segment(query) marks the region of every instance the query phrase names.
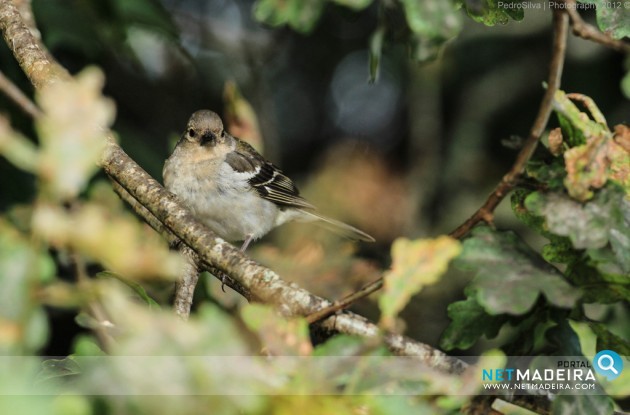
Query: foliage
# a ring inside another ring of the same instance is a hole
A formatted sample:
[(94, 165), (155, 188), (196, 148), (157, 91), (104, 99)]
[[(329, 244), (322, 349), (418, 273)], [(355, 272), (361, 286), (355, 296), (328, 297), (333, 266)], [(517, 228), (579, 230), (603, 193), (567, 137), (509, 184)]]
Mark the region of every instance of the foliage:
[[(463, 251), (454, 263), (460, 268), (475, 271), (477, 275), (466, 292), (467, 299), (450, 305), (448, 311), (452, 322), (443, 335), (441, 346), (448, 350), (470, 348), (480, 337), (495, 338), (503, 327), (511, 332), (510, 336), (501, 340), (505, 350), (514, 355), (530, 355), (540, 353), (570, 355), (588, 353), (570, 345), (569, 338), (577, 339), (579, 334), (572, 328), (587, 323), (597, 344), (597, 350), (610, 349), (625, 355), (630, 344), (627, 338), (614, 333), (604, 323), (593, 321), (585, 313), (585, 305), (595, 303), (601, 306), (630, 301), (630, 190), (628, 186), (630, 159), (630, 148), (627, 144), (627, 127), (620, 125), (611, 130), (594, 102), (588, 97), (558, 91), (553, 104), (561, 126), (549, 140), (549, 149), (530, 161), (527, 171), (533, 183), (514, 192), (512, 199), (512, 210), (521, 221), (547, 239), (548, 243), (542, 250), (542, 257), (529, 247), (514, 232), (493, 230), (487, 227), (477, 227), (463, 244)], [(554, 402), (554, 413), (609, 413), (613, 410), (610, 401), (594, 397), (571, 398), (563, 397)], [(591, 114), (582, 113), (571, 100), (581, 102)], [(630, 391), (626, 388), (621, 394), (626, 396)]]
[(468, 15), (475, 21), (483, 23), (488, 26), (492, 26), (498, 24), (506, 24), (511, 19), (518, 21), (524, 19), (524, 7), (519, 3), (524, 3), (520, 0), (509, 0), (502, 2), (491, 0), (476, 1), (464, 0), (459, 0), (459, 3), (462, 4)]
[(57, 30), (47, 31), (51, 36), (45, 40), (50, 48), (54, 50), (61, 47), (69, 49), (77, 53), (83, 53), (89, 55), (95, 55), (104, 49), (108, 49), (112, 52), (122, 52), (131, 57), (135, 57), (127, 42), (134, 35), (134, 31), (139, 29), (148, 31), (158, 36), (166, 42), (173, 43), (178, 40), (178, 31), (171, 17), (158, 0), (138, 0), (134, 1), (118, 0), (107, 0), (96, 2), (73, 1), (72, 7), (68, 7), (67, 2), (44, 0), (33, 0), (33, 6), (34, 12), (39, 21), (44, 22), (44, 30), (49, 25), (53, 27), (63, 27), (65, 30)]
[(630, 14), (627, 7), (624, 7), (621, 2), (619, 4), (607, 2), (604, 0), (577, 0), (581, 3), (587, 4), (595, 6), (598, 27), (604, 32), (609, 34), (616, 39), (621, 39), (630, 36)]
[[(0, 219), (0, 341), (10, 372), (21, 374), (19, 379), (0, 378), (2, 392), (50, 394), (47, 398), (26, 402), (16, 398), (3, 399), (1, 403), (28, 413), (96, 413), (104, 401), (108, 412), (197, 413), (200, 407), (213, 407), (213, 413), (282, 413), (308, 407), (310, 413), (350, 413), (361, 407), (385, 414), (402, 409), (447, 414), (463, 405), (481, 387), (476, 369), (459, 376), (428, 371), (417, 361), (412, 369), (407, 359), (394, 358), (379, 341), (340, 336), (314, 348), (305, 319), (286, 320), (270, 307), (256, 304), (247, 305), (234, 317), (205, 302), (188, 322), (183, 322), (167, 308), (161, 308), (141, 283), (171, 281), (180, 271), (183, 260), (123, 209), (107, 185), (96, 183), (87, 191), (105, 142), (110, 139), (104, 133), (113, 120), (114, 104), (100, 94), (104, 76), (93, 67), (80, 73), (72, 82), (54, 84), (36, 97), (47, 114), (37, 121), (38, 146), (6, 124), (2, 125), (0, 150), (16, 167), (36, 176), (40, 186), (31, 207), (16, 207)], [(459, 243), (445, 236), (435, 240), (399, 241), (393, 247), (394, 262), (382, 304), (384, 323), (392, 320), (422, 285), (433, 283), (446, 271), (449, 260), (459, 253)], [(71, 356), (40, 361), (35, 356), (46, 343), (49, 333), (44, 306), (76, 308), (76, 322), (94, 334), (77, 337)], [(435, 402), (409, 397), (420, 392), (444, 398)], [(73, 283), (61, 279), (62, 265), (69, 268)]]
[[(73, 82), (53, 84), (36, 97), (46, 115), (35, 122), (36, 143), (0, 117), (0, 153), (16, 168), (37, 181), (37, 192), (28, 205), (17, 205), (0, 215), (0, 348), (4, 357), (0, 391), (16, 396), (0, 398), (0, 412), (85, 414), (118, 413), (199, 413), (200, 408), (212, 408), (212, 413), (424, 413), (447, 414), (463, 412), (481, 389), (479, 369), (486, 360), (458, 375), (429, 370), (419, 362), (391, 356), (378, 336), (368, 339), (337, 335), (317, 345), (304, 318), (286, 319), (275, 309), (251, 303), (230, 314), (211, 301), (201, 301), (189, 321), (178, 320), (153, 290), (162, 283), (170, 287), (184, 262), (156, 235), (125, 210), (108, 185), (96, 178), (99, 156), (110, 137), (104, 133), (114, 124), (114, 103), (101, 95), (105, 77), (94, 68), (79, 73)], [(537, 250), (515, 232), (478, 225), (462, 243), (445, 236), (413, 240), (399, 238), (391, 245), (391, 264), (377, 303), (383, 332), (401, 330), (399, 314), (426, 286), (443, 284), (451, 263), (473, 278), (464, 291), (465, 298), (448, 305), (449, 324), (439, 343), (444, 350), (487, 350), (487, 340), (504, 355), (593, 355), (597, 350), (610, 349), (630, 355), (630, 343), (621, 308), (630, 301), (630, 130), (624, 124), (610, 128), (595, 102), (587, 96), (558, 91), (552, 103), (560, 126), (548, 134), (546, 145), (527, 165), (526, 178), (512, 196), (512, 211), (528, 230), (538, 233), (546, 244)], [(490, 27), (524, 19), (520, 1), (362, 0), (257, 0), (252, 12), (257, 20), (276, 28), (286, 26), (306, 36), (315, 31), (327, 8), (338, 7), (352, 13), (372, 13), (377, 16), (369, 42), (371, 82), (377, 80), (383, 54), (390, 47), (404, 43), (412, 59), (423, 62), (437, 57), (445, 44), (459, 34), (466, 17)], [(54, 1), (34, 1), (35, 13), (48, 16), (49, 24), (62, 25), (70, 19), (82, 21), (67, 31), (52, 31), (46, 42), (89, 54), (102, 47), (124, 52), (135, 58), (129, 42), (137, 29), (149, 31), (176, 47), (180, 39), (172, 19), (157, 0), (77, 2), (93, 18), (86, 22)], [(42, 361), (38, 356), (51, 334), (45, 308), (69, 308), (86, 333), (76, 337), (69, 357)], [(225, 89), (231, 131), (261, 140), (256, 114), (232, 83)], [(553, 413), (611, 413), (613, 406), (609, 396), (559, 396), (553, 402)], [(607, 9), (600, 0), (583, 1), (596, 5), (599, 28), (617, 38), (628, 36), (627, 11)], [(624, 399), (630, 395), (627, 381), (603, 385), (610, 395)], [(347, 174), (349, 163), (344, 158), (342, 167)], [(340, 181), (337, 171), (330, 180)]]
[[(496, 1), (469, 2), (458, 0), (426, 0), (422, 1), (412, 0), (402, 0), (394, 2), (375, 2), (371, 0), (319, 0), (306, 2), (277, 0), (258, 0), (254, 7), (254, 15), (257, 20), (275, 27), (286, 25), (299, 32), (307, 34), (313, 31), (322, 15), (328, 2), (358, 10), (377, 4), (379, 18), (369, 42), (370, 60), (369, 66), (370, 82), (377, 80), (383, 50), (387, 43), (399, 42), (402, 37), (409, 48), (411, 57), (420, 62), (435, 59), (444, 45), (460, 33), (463, 23), (459, 9), (463, 8), (472, 19), (490, 26), (498, 24), (506, 24), (510, 19), (521, 20), (523, 16), (523, 8), (502, 8)], [(402, 30), (400, 26), (400, 14), (407, 26)], [(502, 3), (517, 4), (520, 0), (510, 0)]]
[(451, 259), (458, 255), (461, 249), (459, 242), (447, 236), (443, 236), (434, 240), (423, 240), (411, 241), (405, 238), (397, 239), (392, 246), (392, 269), (384, 275), (384, 292), (379, 298), (379, 306), (381, 310), (381, 325), (386, 328), (394, 328), (393, 319), (409, 301), (411, 297), (419, 292), (423, 286), (436, 283), (438, 279), (446, 270)]

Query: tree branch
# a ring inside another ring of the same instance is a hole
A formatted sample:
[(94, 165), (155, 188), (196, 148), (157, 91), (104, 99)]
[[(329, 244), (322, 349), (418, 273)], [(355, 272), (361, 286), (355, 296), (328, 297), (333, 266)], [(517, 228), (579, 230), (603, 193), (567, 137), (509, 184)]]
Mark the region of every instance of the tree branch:
[[(26, 24), (20, 13), (11, 0), (0, 0), (0, 29), (7, 44), (13, 53), (20, 66), (36, 89), (58, 80), (70, 80), (71, 78), (68, 72), (61, 66), (49, 57), (39, 39), (35, 37)], [(22, 10), (29, 5), (25, 3), (21, 4)]]
[(585, 22), (577, 11), (577, 4), (575, 0), (564, 0), (566, 7), (566, 11), (570, 18), (573, 34), (584, 39), (593, 41), (623, 53), (630, 53), (630, 44), (622, 40), (617, 40), (602, 32), (593, 26)]
[(493, 220), (493, 212), (506, 195), (516, 186), (518, 180), (524, 172), (527, 163), (533, 154), (548, 122), (552, 109), (553, 96), (559, 88), (565, 59), (568, 27), (568, 15), (562, 10), (554, 10), (553, 17), (554, 39), (553, 43), (552, 56), (547, 83), (547, 87), (534, 122), (527, 139), (510, 170), (502, 179), (489, 196), (484, 204), (468, 219), (461, 225), (449, 234), (453, 237), (459, 239), (466, 235), (477, 223), (484, 221), (491, 224)]
[[(195, 251), (202, 261), (213, 265), (221, 271), (225, 272), (249, 290), (263, 302), (275, 305), (285, 316), (305, 316), (331, 306), (330, 302), (292, 284), (286, 283), (273, 271), (258, 264), (245, 256), (235, 247), (219, 238), (196, 220), (192, 213), (179, 205), (175, 196), (167, 191), (136, 164), (115, 143), (109, 143), (103, 158), (103, 167), (108, 174), (113, 177), (149, 211), (174, 234)], [(466, 367), (465, 363), (429, 346), (396, 334), (386, 334), (383, 339), (393, 353), (402, 355), (417, 356), (431, 367), (451, 373), (460, 373)], [(381, 335), (378, 327), (364, 318), (353, 313), (344, 312), (321, 321), (322, 327), (327, 330), (365, 337), (372, 337)]]

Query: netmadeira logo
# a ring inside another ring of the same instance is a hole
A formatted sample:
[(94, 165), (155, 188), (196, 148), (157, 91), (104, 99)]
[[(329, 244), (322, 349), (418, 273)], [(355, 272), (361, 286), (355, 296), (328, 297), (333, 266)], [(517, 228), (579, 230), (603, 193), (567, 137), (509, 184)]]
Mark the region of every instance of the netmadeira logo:
[(515, 381), (517, 382), (522, 381), (526, 382), (533, 381), (584, 381), (595, 380), (595, 376), (589, 363), (582, 361), (567, 361), (563, 360), (558, 362), (558, 368), (540, 369), (522, 369), (514, 368), (483, 370), (482, 377), (484, 381)]
[(623, 360), (619, 354), (610, 350), (601, 350), (591, 361), (583, 357), (543, 357), (534, 359), (539, 367), (531, 367), (533, 361), (529, 358), (512, 358), (508, 367), (502, 368), (482, 369), (482, 379), (485, 389), (508, 389), (514, 391), (529, 389), (534, 389), (551, 391), (562, 390), (582, 390), (597, 394), (600, 389), (597, 385), (595, 373), (611, 381), (619, 377), (624, 368)]

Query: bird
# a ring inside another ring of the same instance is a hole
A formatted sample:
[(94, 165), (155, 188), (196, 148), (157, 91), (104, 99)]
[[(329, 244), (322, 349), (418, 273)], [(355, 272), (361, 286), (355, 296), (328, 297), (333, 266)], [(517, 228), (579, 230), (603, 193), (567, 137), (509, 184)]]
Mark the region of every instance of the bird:
[(188, 122), (185, 130), (163, 167), (163, 177), (165, 188), (172, 193), (191, 210), (195, 217), (223, 239), (230, 242), (244, 241), (239, 249), (244, 253), (251, 242), (260, 238), (276, 227), (290, 221), (315, 222), (337, 233), (355, 240), (375, 242), (373, 237), (355, 227), (320, 214), (315, 207), (301, 196), (294, 182), (277, 167), (256, 151), (252, 146), (227, 132), (219, 115), (213, 111), (204, 109), (194, 112)]

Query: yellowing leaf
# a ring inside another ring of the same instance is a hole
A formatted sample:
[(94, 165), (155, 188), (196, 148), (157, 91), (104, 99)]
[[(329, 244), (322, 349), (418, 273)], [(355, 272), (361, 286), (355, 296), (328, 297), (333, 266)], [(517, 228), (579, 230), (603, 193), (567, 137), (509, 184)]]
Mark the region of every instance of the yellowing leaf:
[(614, 130), (615, 134), (612, 141), (609, 143), (608, 156), (610, 160), (610, 167), (609, 178), (618, 183), (625, 189), (626, 196), (630, 198), (630, 128), (624, 125), (617, 125)]
[(607, 168), (608, 164), (607, 155), (607, 150), (609, 137), (605, 135), (601, 135), (588, 139), (586, 144), (575, 147), (565, 152), (564, 156), (565, 160), (567, 175), (564, 181), (565, 186), (572, 197), (580, 201), (584, 201), (590, 199), (593, 195), (592, 189), (601, 188), (605, 183), (607, 179)]
[(307, 356), (312, 353), (312, 345), (310, 339), (308, 325), (305, 319), (285, 319), (270, 307), (258, 304), (248, 304), (241, 311), (242, 317), (247, 326), (258, 335), (266, 351), (272, 355), (281, 356), (288, 356), (292, 355)]
[(616, 143), (626, 150), (625, 151), (630, 153), (630, 127), (625, 125), (621, 124), (615, 126), (614, 131), (614, 139)]
[(36, 298), (36, 291), (41, 287), (41, 283), (49, 281), (56, 271), (54, 262), (43, 249), (38, 249), (37, 244), (31, 244), (29, 239), (23, 235), (7, 221), (0, 217), (0, 354), (5, 355), (16, 353), (22, 354), (31, 353), (44, 345), (47, 341), (48, 331), (44, 312)]
[[(621, 184), (625, 189), (627, 194), (630, 194), (630, 134), (627, 127), (622, 125), (615, 126), (614, 135), (608, 129), (604, 117), (591, 98), (580, 94), (566, 94), (562, 91), (557, 91), (554, 97), (554, 109), (576, 129), (582, 139), (581, 141), (567, 140), (571, 142), (579, 142), (580, 144), (564, 152), (565, 166), (567, 174), (564, 184), (572, 198), (583, 202), (593, 197), (593, 190), (602, 188), (609, 179)], [(587, 114), (580, 111), (571, 99), (582, 102), (589, 111), (594, 121)], [(552, 134), (550, 134), (550, 148), (553, 152), (551, 145)]]
[(555, 156), (562, 154), (563, 150), (563, 140), (562, 133), (560, 128), (556, 128), (551, 130), (548, 136), (548, 141), (549, 151)]
[(37, 207), (33, 216), (33, 231), (48, 243), (59, 248), (70, 248), (102, 264), (116, 273), (129, 278), (149, 278), (153, 277), (176, 278), (181, 271), (183, 260), (177, 253), (169, 251), (168, 246), (157, 235), (128, 215), (119, 214), (115, 215), (96, 204), (88, 204), (76, 207), (69, 211), (57, 206), (41, 204)]
[(587, 143), (569, 150), (564, 154), (567, 173), (564, 183), (571, 196), (580, 201), (585, 201), (593, 197), (592, 189), (598, 189), (604, 186), (607, 180), (611, 179), (619, 183), (630, 193), (630, 153), (613, 139), (609, 134), (587, 138)]
[(113, 122), (116, 108), (111, 100), (103, 97), (101, 91), (105, 80), (100, 70), (91, 67), (80, 73), (73, 81), (55, 83), (45, 88), (38, 94), (37, 99), (44, 112), (44, 116), (37, 120), (36, 126), (41, 142), (41, 155), (39, 167), (39, 175), (49, 195), (56, 199), (72, 198), (81, 192), (92, 175), (97, 169), (97, 163), (105, 144), (105, 136), (107, 129)]
[(409, 302), (410, 298), (421, 290), (423, 286), (435, 283), (446, 270), (450, 261), (461, 252), (461, 244), (456, 240), (447, 236), (441, 236), (435, 239), (423, 239), (412, 241), (405, 238), (400, 238), (395, 241), (392, 247), (392, 255), (393, 261), (391, 270), (384, 276), (384, 293), (379, 299), (379, 306), (381, 310), (381, 325), (388, 328), (392, 328), (395, 317), (405, 306)]

